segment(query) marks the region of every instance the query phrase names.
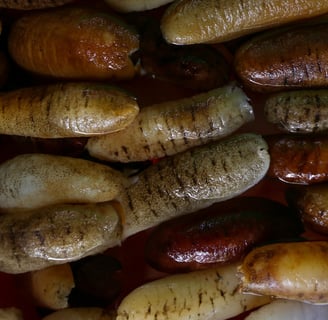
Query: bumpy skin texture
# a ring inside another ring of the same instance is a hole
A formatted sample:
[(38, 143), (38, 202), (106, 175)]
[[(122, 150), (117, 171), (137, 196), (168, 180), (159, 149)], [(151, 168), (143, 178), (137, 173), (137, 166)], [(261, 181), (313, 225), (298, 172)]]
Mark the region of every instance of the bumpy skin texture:
[(267, 98), (264, 109), (266, 118), (269, 122), (276, 124), (282, 130), (290, 132), (305, 133), (312, 133), (326, 131), (328, 130), (328, 90), (324, 89), (312, 90), (307, 90), (302, 90), (290, 91), (273, 94)]
[(328, 181), (328, 137), (326, 134), (318, 135), (281, 134), (274, 134), (265, 137), (266, 141), (268, 142), (271, 159), (268, 175), (288, 183), (301, 184), (311, 184)]
[(245, 93), (235, 85), (228, 85), (213, 90), (186, 98), (157, 104), (142, 108), (133, 122), (126, 129), (115, 133), (92, 138), (88, 140), (86, 147), (92, 156), (103, 160), (126, 162), (143, 161), (173, 155), (199, 145), (203, 145), (211, 141), (219, 140), (235, 131), (243, 125), (254, 119), (253, 110)]
[(304, 224), (311, 229), (323, 234), (328, 234), (328, 183), (321, 183), (308, 186), (303, 186), (299, 188), (295, 187), (291, 187), (286, 194), (286, 198), (290, 206), (294, 208), (299, 214)]
[(25, 10), (40, 9), (54, 7), (61, 6), (72, 2), (75, 0), (21, 0), (1, 0), (0, 3), (0, 7), (3, 8), (14, 9)]
[(47, 308), (51, 310), (56, 310), (69, 307), (68, 299), (71, 292), (75, 285), (73, 274), (69, 263), (54, 266), (31, 272), (25, 273), (24, 283), (26, 283), (25, 289), (27, 293), (31, 295), (34, 303), (39, 307)]
[(245, 86), (255, 91), (268, 92), (298, 88), (315, 88), (327, 86), (328, 60), (328, 41), (326, 35), (328, 31), (328, 24), (324, 23), (314, 23), (304, 25), (267, 32), (251, 39), (238, 48), (235, 57), (235, 69), (238, 76)]
[(40, 138), (60, 138), (85, 137), (113, 132), (123, 129), (131, 123), (139, 112), (139, 107), (135, 98), (118, 88), (100, 84), (92, 83), (73, 83), (69, 82), (42, 86), (34, 86), (25, 88), (21, 88), (7, 92), (1, 94), (0, 105), (0, 130), (1, 134), (18, 135), (35, 137)]
[(119, 244), (121, 238), (122, 226), (120, 218), (113, 206), (109, 203), (104, 203), (85, 205), (56, 205), (21, 213), (16, 213), (4, 214), (0, 216), (0, 271), (10, 273), (23, 273), (40, 269), (54, 265), (77, 260), (85, 256), (102, 252), (108, 248)]
[(153, 267), (161, 271), (174, 273), (191, 271), (239, 261), (255, 246), (265, 242), (277, 239), (298, 237), (303, 231), (303, 226), (296, 214), (286, 206), (268, 199), (259, 197), (240, 197), (218, 203), (202, 211), (172, 219), (155, 227), (147, 239), (145, 249), (145, 259)]
[(123, 238), (150, 227), (176, 216), (192, 212), (207, 207), (213, 203), (229, 199), (242, 193), (259, 182), (265, 175), (269, 167), (270, 159), (267, 149), (267, 144), (261, 136), (254, 134), (244, 134), (233, 136), (225, 140), (188, 150), (182, 153), (163, 159), (156, 164), (149, 167), (138, 175), (135, 182), (127, 188), (125, 193), (118, 199), (122, 205), (125, 217)]
[(139, 48), (138, 34), (131, 28), (118, 19), (100, 10), (95, 10), (91, 8), (63, 7), (45, 11), (35, 12), (29, 15), (25, 15), (17, 20), (12, 27), (8, 39), (8, 46), (10, 54), (17, 64), (29, 71), (39, 74), (53, 77), (69, 79), (77, 79), (102, 80), (111, 78), (124, 79), (133, 77), (137, 71), (129, 55)]
[(328, 241), (307, 241), (305, 242), (277, 243), (259, 247), (251, 251), (245, 258), (239, 268), (239, 274), (241, 281), (241, 290), (246, 293), (250, 293), (268, 295), (278, 298), (282, 298), (313, 303), (328, 303), (328, 281), (327, 277), (328, 259)]
[(115, 170), (108, 166), (90, 161), (77, 158), (34, 153), (20, 155), (5, 162), (0, 165), (0, 210), (7, 212), (20, 211), (33, 209), (51, 205), (58, 203), (92, 203), (108, 201), (115, 199), (123, 190), (127, 182), (125, 178), (121, 172)]
[(161, 279), (150, 282), (137, 288), (125, 297), (118, 308), (116, 320), (151, 320), (155, 319), (168, 320), (222, 320), (231, 318), (241, 313), (270, 302), (270, 298), (266, 296), (242, 295), (238, 289), (238, 279), (236, 275), (236, 264), (231, 264), (226, 266), (176, 275), (167, 276)]
[(140, 62), (142, 70), (146, 75), (186, 88), (190, 88), (197, 92), (204, 92), (227, 84), (231, 76), (231, 66), (228, 57), (223, 54), (218, 48), (204, 44), (184, 46), (178, 46), (167, 43), (164, 39), (160, 27), (160, 21), (155, 18), (143, 15), (136, 15), (128, 20), (137, 28), (140, 38)]
[(169, 6), (162, 19), (161, 27), (164, 37), (169, 43), (178, 44), (215, 43), (231, 40), (261, 30), (290, 22), (323, 14), (328, 12), (328, 3), (324, 0), (317, 1), (297, 0), (274, 0), (269, 2), (260, 0), (207, 0), (203, 1), (195, 0), (178, 0)]

